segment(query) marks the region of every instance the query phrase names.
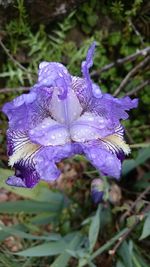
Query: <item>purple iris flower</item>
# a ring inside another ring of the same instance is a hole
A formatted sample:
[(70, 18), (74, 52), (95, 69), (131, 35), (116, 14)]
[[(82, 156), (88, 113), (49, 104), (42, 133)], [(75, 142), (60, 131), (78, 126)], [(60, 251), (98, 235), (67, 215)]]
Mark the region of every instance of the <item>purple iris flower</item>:
[(13, 186), (33, 188), (41, 179), (49, 182), (53, 181), (60, 176), (60, 171), (57, 167), (57, 163), (66, 158), (79, 154), (84, 155), (102, 174), (114, 177), (119, 179), (121, 168), (121, 161), (125, 154), (130, 153), (130, 149), (123, 139), (124, 131), (120, 123), (120, 119), (127, 119), (128, 115), (125, 111), (137, 107), (138, 102), (137, 99), (132, 100), (128, 97), (124, 97), (120, 99), (115, 98), (108, 94), (103, 94), (98, 86), (92, 82), (89, 73), (89, 69), (93, 63), (93, 56), (95, 48), (94, 42), (89, 49), (85, 61), (82, 62), (82, 77), (72, 76), (68, 71), (64, 65), (54, 62), (42, 62), (39, 66), (38, 79), (37, 83), (33, 86), (28, 94), (23, 94), (12, 101), (4, 105), (3, 112), (8, 116), (9, 122), (9, 128), (7, 132), (7, 147), (9, 158), (9, 165), (15, 168), (15, 175), (8, 178), (6, 183)]

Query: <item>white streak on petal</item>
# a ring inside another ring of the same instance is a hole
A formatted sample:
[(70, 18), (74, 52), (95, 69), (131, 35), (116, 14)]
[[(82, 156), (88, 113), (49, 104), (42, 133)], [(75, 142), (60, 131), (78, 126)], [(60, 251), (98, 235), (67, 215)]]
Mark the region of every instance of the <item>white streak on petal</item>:
[(9, 165), (12, 166), (16, 163), (21, 160), (25, 161), (30, 157), (35, 154), (35, 152), (39, 150), (40, 146), (36, 144), (34, 144), (30, 142), (29, 142), (25, 144), (23, 143), (20, 147), (16, 149), (12, 155), (12, 156), (9, 157)]
[(121, 137), (116, 134), (113, 134), (101, 139), (105, 144), (109, 150), (113, 152), (113, 153), (118, 152), (121, 150), (125, 153), (124, 154), (128, 155), (130, 153), (130, 149), (129, 145), (125, 143), (125, 142)]

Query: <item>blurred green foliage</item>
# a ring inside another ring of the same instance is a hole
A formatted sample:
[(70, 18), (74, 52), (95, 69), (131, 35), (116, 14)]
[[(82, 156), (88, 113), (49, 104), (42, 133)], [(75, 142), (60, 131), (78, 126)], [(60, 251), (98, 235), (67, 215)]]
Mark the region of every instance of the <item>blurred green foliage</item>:
[[(100, 205), (96, 208), (91, 202), (89, 190), (91, 179), (99, 175), (84, 158), (77, 157), (68, 161), (79, 163), (84, 162), (85, 166), (82, 179), (75, 181), (70, 192), (60, 192), (50, 188), (45, 183), (41, 183), (33, 190), (18, 189), (9, 187), (5, 184), (5, 179), (13, 172), (6, 169), (5, 133), (7, 125), (6, 118), (1, 114), (2, 129), (0, 133), (1, 155), (3, 156), (0, 160), (0, 184), (2, 188), (18, 195), (21, 199), (14, 202), (8, 202), (0, 203), (0, 219), (8, 215), (8, 220), (13, 216), (15, 223), (9, 226), (0, 223), (0, 239), (2, 243), (0, 257), (0, 266), (31, 267), (44, 266), (58, 267), (105, 266), (107, 261), (108, 267), (148, 267), (149, 256), (146, 239), (149, 235), (150, 216), (147, 210), (134, 232), (122, 242), (115, 254), (111, 256), (112, 250), (120, 236), (124, 236), (130, 228), (134, 226), (147, 203), (146, 200), (136, 203), (134, 212), (130, 210), (136, 196), (149, 186), (150, 170), (148, 164), (150, 153), (149, 147), (138, 150), (134, 148), (130, 159), (125, 160), (123, 167), (122, 181), (117, 184), (122, 189), (123, 195), (121, 204), (114, 201), (110, 193), (113, 183), (103, 177), (105, 184), (105, 204)], [(23, 86), (31, 86), (36, 82), (38, 66), (41, 61), (58, 61), (66, 65), (71, 73), (75, 75), (81, 75), (80, 70), (81, 61), (85, 59), (86, 53), (90, 44), (95, 40), (97, 45), (93, 69), (96, 73), (92, 76), (95, 82), (99, 84), (103, 92), (114, 93), (123, 79), (137, 64), (143, 60), (143, 56), (137, 57), (134, 61), (125, 63), (119, 66), (115, 66), (104, 72), (98, 73), (101, 68), (110, 63), (134, 53), (149, 46), (146, 29), (148, 28), (147, 5), (145, 0), (123, 1), (115, 1), (111, 0), (103, 1), (93, 0), (85, 1), (80, 7), (58, 22), (48, 26), (40, 25), (33, 27), (29, 20), (23, 0), (18, 0), (13, 2), (18, 12), (18, 16), (5, 25), (5, 37), (3, 42), (14, 60), (1, 48), (4, 60), (1, 65), (0, 79), (5, 88), (12, 88), (10, 93), (4, 94), (0, 93), (0, 106), (20, 94), (14, 89)], [(127, 138), (134, 143), (144, 143), (149, 142), (150, 128), (149, 122), (150, 116), (150, 89), (148, 85), (134, 95), (140, 99), (139, 108), (132, 112), (131, 119), (124, 123), (128, 131)], [(149, 77), (149, 69), (147, 65), (133, 76), (120, 93), (120, 96), (124, 96)], [(11, 254), (4, 241), (13, 235), (15, 244), (21, 244), (20, 252)], [(125, 220), (121, 221), (123, 214), (127, 213)]]

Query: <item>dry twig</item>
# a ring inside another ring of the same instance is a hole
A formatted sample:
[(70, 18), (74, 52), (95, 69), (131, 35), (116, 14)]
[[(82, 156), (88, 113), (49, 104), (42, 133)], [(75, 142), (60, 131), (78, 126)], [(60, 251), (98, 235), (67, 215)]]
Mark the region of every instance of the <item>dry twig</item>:
[(126, 240), (131, 233), (140, 222), (144, 219), (145, 215), (149, 210), (150, 212), (150, 204), (146, 206), (141, 213), (141, 214), (136, 216), (136, 219), (134, 223), (131, 228), (127, 229), (127, 231), (121, 236), (116, 244), (113, 249), (109, 251), (109, 253), (111, 256), (112, 257), (114, 256), (117, 250), (123, 242), (124, 241)]
[(117, 96), (120, 92), (126, 85), (132, 76), (133, 76), (142, 68), (146, 66), (144, 65), (147, 65), (150, 61), (150, 56), (147, 57), (132, 69), (126, 76), (122, 81), (120, 85), (116, 90), (114, 93), (114, 96)]
[(132, 204), (130, 207), (130, 209), (125, 212), (122, 216), (120, 220), (120, 222), (123, 222), (128, 215), (130, 215), (133, 210), (136, 206), (138, 202), (142, 200), (150, 191), (150, 186), (146, 188), (137, 198)]
[(19, 91), (23, 92), (21, 91), (29, 91), (30, 89), (30, 87), (20, 87), (18, 88), (2, 88), (0, 89), (0, 93), (11, 93), (15, 91), (19, 92)]
[(149, 53), (150, 55), (150, 47), (147, 47), (143, 49), (138, 51), (133, 54), (130, 55), (123, 58), (121, 58), (117, 60), (116, 61), (106, 65), (100, 69), (101, 70), (91, 72), (91, 76), (94, 77), (92, 76), (96, 76), (103, 72), (107, 71), (111, 68), (113, 68), (113, 67), (122, 65), (127, 62), (131, 62), (135, 60), (136, 60), (137, 57), (142, 56), (144, 57), (148, 55)]
[(145, 80), (147, 81), (143, 81), (142, 83), (132, 90), (130, 92), (126, 93), (126, 96), (130, 96), (135, 94), (145, 87), (150, 84), (150, 80)]
[(0, 38), (0, 45), (3, 49), (12, 62), (21, 69), (26, 72), (30, 74), (35, 76), (36, 75), (32, 72), (31, 72), (27, 69), (14, 58), (9, 52), (9, 51), (4, 44)]

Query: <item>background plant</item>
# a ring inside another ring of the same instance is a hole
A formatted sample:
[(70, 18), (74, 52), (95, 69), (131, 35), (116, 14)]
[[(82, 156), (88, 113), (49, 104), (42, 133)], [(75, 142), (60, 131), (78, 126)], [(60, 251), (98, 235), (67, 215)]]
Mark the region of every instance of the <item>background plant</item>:
[(96, 41), (97, 47), (92, 74), (93, 80), (99, 84), (103, 91), (120, 96), (129, 95), (140, 98), (139, 108), (132, 113), (131, 120), (126, 122), (127, 136), (132, 147), (132, 154), (124, 162), (121, 181), (117, 182), (103, 177), (105, 185), (105, 201), (97, 207), (91, 202), (90, 193), (90, 184), (92, 179), (99, 176), (96, 170), (81, 156), (77, 156), (60, 164), (64, 174), (58, 184), (49, 186), (42, 182), (34, 190), (17, 189), (6, 186), (5, 181), (12, 171), (8, 170), (5, 143), (5, 133), (7, 126), (6, 118), (1, 113), (0, 152), (0, 182), (1, 186), (0, 197), (0, 237), (1, 243), (0, 266), (21, 266), (25, 267), (50, 266), (55, 267), (84, 266), (147, 267), (149, 263), (149, 251), (147, 238), (150, 233), (150, 217), (148, 197), (150, 189), (149, 181), (150, 173), (149, 159), (150, 155), (149, 138), (150, 130), (149, 121), (150, 101), (149, 78), (149, 59), (150, 49), (148, 41), (149, 29), (149, 20), (147, 14), (147, 1), (138, 0), (132, 1), (86, 1), (77, 9), (58, 21), (49, 25), (39, 24), (33, 27), (23, 0), (18, 0), (14, 2), (14, 7), (18, 13), (18, 17), (6, 23), (0, 42), (3, 60), (1, 66), (0, 80), (2, 85), (0, 91), (0, 107), (6, 102), (23, 92), (27, 92), (36, 80), (38, 65), (41, 61), (59, 61), (66, 65), (74, 75), (80, 75), (80, 65), (86, 54), (88, 48), (92, 41)]

